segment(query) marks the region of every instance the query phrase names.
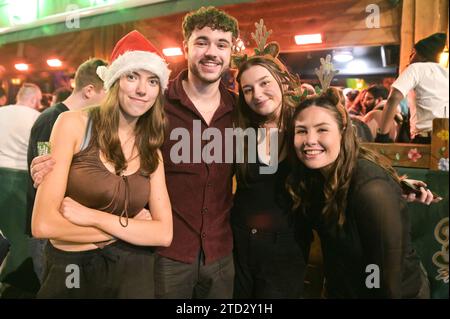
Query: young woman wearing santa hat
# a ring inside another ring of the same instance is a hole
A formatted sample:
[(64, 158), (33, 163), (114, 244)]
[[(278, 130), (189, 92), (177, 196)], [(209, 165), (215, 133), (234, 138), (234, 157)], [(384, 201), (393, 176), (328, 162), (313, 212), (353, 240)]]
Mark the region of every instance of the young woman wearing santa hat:
[[(53, 169), (38, 188), (33, 214), (32, 229), (34, 237), (51, 239), (46, 251), (46, 267), (43, 284), (37, 296), (42, 298), (153, 298), (153, 252), (149, 246), (169, 246), (172, 239), (172, 226), (171, 207), (165, 183), (164, 167), (159, 149), (164, 139), (164, 119), (162, 94), (167, 86), (170, 70), (150, 42), (137, 31), (133, 31), (121, 39), (116, 45), (111, 56), (109, 67), (99, 67), (97, 72), (104, 82), (107, 95), (101, 106), (82, 111), (66, 112), (58, 118), (51, 135), (51, 155), (55, 163)], [(147, 202), (151, 215), (145, 209)]]

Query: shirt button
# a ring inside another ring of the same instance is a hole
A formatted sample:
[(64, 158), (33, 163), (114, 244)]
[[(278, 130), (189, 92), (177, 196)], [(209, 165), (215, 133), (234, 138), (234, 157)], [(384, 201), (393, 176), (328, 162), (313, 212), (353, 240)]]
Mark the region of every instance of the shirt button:
[(202, 210), (202, 214), (206, 214), (208, 210), (208, 208), (203, 208)]
[(206, 238), (206, 233), (203, 232), (201, 235), (202, 238)]
[(253, 228), (252, 230), (251, 228), (251, 232), (253, 235), (257, 233), (257, 229)]

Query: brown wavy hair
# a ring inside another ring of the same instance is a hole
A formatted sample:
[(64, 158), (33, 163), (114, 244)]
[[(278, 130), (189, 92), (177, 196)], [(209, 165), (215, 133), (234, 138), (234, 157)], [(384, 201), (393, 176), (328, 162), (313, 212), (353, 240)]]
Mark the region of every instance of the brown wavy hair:
[[(269, 71), (276, 81), (282, 93), (282, 103), (277, 128), (285, 134), (288, 130), (296, 104), (290, 95), (285, 93), (292, 91), (295, 84), (291, 80), (288, 73), (277, 63), (272, 59), (261, 56), (262, 57), (253, 57), (242, 64), (239, 69), (237, 80), (239, 87), (238, 104), (234, 111), (234, 126), (245, 130), (248, 128), (252, 128), (256, 129), (269, 120), (269, 116), (263, 116), (254, 112), (246, 102), (243, 93), (241, 83), (241, 77), (244, 72), (254, 66), (259, 66), (263, 67)], [(246, 184), (248, 157), (248, 141), (244, 139), (244, 163), (236, 163), (236, 172), (237, 180), (245, 185)], [(284, 139), (279, 149), (280, 152), (286, 144)]]
[[(366, 159), (385, 169), (396, 182), (400, 183), (400, 178), (390, 165), (386, 158), (380, 156), (374, 152), (359, 145), (353, 126), (344, 106), (342, 93), (336, 88), (330, 88), (320, 96), (312, 96), (301, 102), (294, 112), (289, 134), (289, 147), (292, 170), (287, 182), (287, 188), (293, 200), (293, 209), (305, 215), (313, 211), (312, 207), (318, 204), (311, 201), (319, 195), (323, 203), (322, 215), (326, 221), (336, 220), (341, 227), (344, 223), (348, 192), (353, 174), (357, 164), (357, 159)], [(298, 158), (295, 153), (294, 140), (294, 121), (302, 111), (311, 106), (321, 107), (330, 111), (334, 116), (342, 135), (340, 151), (335, 162), (331, 164), (330, 173), (326, 178), (319, 171), (307, 168)]]
[[(114, 163), (115, 171), (117, 175), (127, 168), (127, 162), (122, 150), (121, 144), (118, 133), (120, 107), (118, 98), (119, 86), (119, 80), (117, 80), (108, 91), (105, 99), (99, 107), (90, 108), (89, 110), (93, 123), (93, 131), (92, 139), (97, 145), (108, 162)], [(137, 120), (135, 131), (135, 146), (137, 147), (140, 159), (140, 173), (145, 176), (148, 176), (155, 171), (158, 166), (160, 160), (157, 151), (161, 146), (164, 140), (165, 122), (162, 93), (161, 88), (153, 106)]]

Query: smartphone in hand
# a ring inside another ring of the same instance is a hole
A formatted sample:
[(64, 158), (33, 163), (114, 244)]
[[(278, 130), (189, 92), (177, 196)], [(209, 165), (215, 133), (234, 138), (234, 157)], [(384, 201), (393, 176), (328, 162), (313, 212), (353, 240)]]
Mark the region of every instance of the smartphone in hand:
[[(401, 182), (401, 186), (404, 193), (408, 195), (408, 194), (413, 193), (417, 196), (421, 196), (421, 194), (420, 187), (413, 184), (405, 180), (402, 180)], [(432, 191), (433, 199), (440, 197), (439, 195), (433, 192)]]

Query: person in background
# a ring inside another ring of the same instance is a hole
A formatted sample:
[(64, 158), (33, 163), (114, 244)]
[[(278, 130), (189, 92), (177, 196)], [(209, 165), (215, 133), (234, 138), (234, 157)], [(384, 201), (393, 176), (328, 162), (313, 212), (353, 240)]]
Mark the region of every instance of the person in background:
[(365, 115), (366, 113), (365, 108), (363, 103), (365, 96), (367, 93), (367, 89), (362, 89), (364, 90), (361, 90), (355, 99), (352, 106), (351, 107), (348, 111), (351, 116), (356, 116), (361, 117)]
[[(38, 188), (32, 218), (32, 232), (35, 237), (51, 239), (46, 248), (46, 263), (43, 282), (38, 293), (39, 298), (154, 298), (153, 250), (150, 246), (169, 246), (172, 239), (172, 224), (171, 207), (165, 181), (163, 160), (159, 149), (164, 140), (164, 127), (163, 92), (167, 86), (170, 72), (165, 62), (151, 43), (140, 32), (132, 31), (117, 42), (111, 55), (111, 65), (97, 67), (97, 73), (104, 83), (107, 94), (100, 106), (82, 110), (63, 112), (55, 123), (50, 139), (52, 156), (55, 162), (53, 169)], [(71, 265), (77, 265), (79, 276), (79, 289), (67, 286), (67, 267)], [(144, 208), (148, 204), (152, 215), (147, 217)]]
[[(61, 87), (54, 91), (53, 95), (52, 96), (51, 106), (55, 105), (62, 102), (68, 98), (72, 93), (72, 89), (65, 87)], [(75, 79), (75, 83), (76, 85), (76, 81)]]
[(24, 83), (19, 90), (16, 97), (17, 103), (0, 108), (0, 228), (8, 239), (11, 245), (9, 257), (2, 268), (0, 274), (0, 281), (12, 289), (7, 291), (1, 291), (6, 295), (10, 292), (12, 294), (16, 291), (21, 293), (32, 294), (35, 290), (32, 279), (34, 279), (32, 266), (29, 262), (29, 236), (25, 235), (26, 213), (26, 200), (28, 172), (27, 157), (27, 150), (31, 128), (40, 114), (38, 110), (42, 95), (40, 88), (36, 85), (31, 83)]
[(395, 82), (395, 77), (385, 77), (384, 79), (383, 77), (382, 83), (383, 87), (385, 87), (388, 93), (389, 92), (390, 92), (392, 84)]
[[(382, 115), (382, 111), (385, 104), (388, 93), (387, 89), (381, 85), (371, 85), (367, 90), (367, 92), (363, 99), (363, 103), (365, 111), (365, 115), (360, 119), (367, 125), (370, 130), (373, 137), (375, 137), (379, 128), (381, 124)], [(394, 140), (397, 138), (399, 126), (396, 121), (391, 127), (390, 134), (391, 139)], [(400, 109), (398, 109), (397, 115), (400, 120), (401, 118)]]
[(383, 86), (379, 85), (371, 85), (367, 90), (366, 94), (365, 94), (362, 102), (363, 104), (364, 110), (364, 114), (366, 114), (370, 112), (376, 108), (380, 103), (387, 99), (388, 93), (387, 89)]
[[(432, 122), (434, 118), (448, 118), (449, 114), (449, 70), (438, 63), (440, 54), (445, 47), (446, 37), (446, 33), (436, 33), (419, 41), (415, 44), (410, 57), (410, 64), (400, 75), (392, 85), (388, 100), (384, 109), (379, 131), (377, 132), (376, 142), (386, 143), (392, 141), (389, 136), (389, 132), (400, 101), (406, 97), (409, 91), (415, 90), (416, 103), (410, 104), (410, 131), (412, 143), (422, 143), (427, 144), (431, 143)], [(411, 108), (412, 104), (416, 107)]]
[(3, 88), (3, 87), (0, 86), (0, 107), (6, 105), (6, 104), (8, 101), (7, 97), (6, 92)]
[(353, 105), (353, 104), (355, 100), (359, 94), (359, 90), (355, 89), (349, 89), (349, 91), (345, 93), (344, 94), (346, 100), (346, 104), (345, 105), (347, 110), (350, 110)]
[(5, 260), (9, 252), (9, 247), (10, 245), (8, 241), (4, 236), (1, 230), (0, 228), (0, 273), (3, 263)]
[(32, 126), (40, 114), (38, 111), (42, 97), (42, 93), (40, 89), (37, 85), (30, 83), (24, 83), (18, 92), (16, 98), (17, 104), (5, 106), (0, 109), (0, 167), (27, 171), (28, 169), (26, 157), (30, 133)]
[(44, 111), (50, 107), (51, 105), (52, 98), (52, 94), (48, 93), (43, 93), (39, 109), (37, 110), (42, 113)]
[[(293, 170), (289, 178), (288, 186), (297, 212), (304, 223), (317, 230), (322, 246), (325, 274), (325, 297), (332, 298), (430, 298), (429, 284), (418, 257), (411, 245), (409, 216), (406, 202), (402, 196), (399, 178), (393, 168), (386, 164), (374, 153), (360, 146), (357, 140), (348, 115), (335, 88), (329, 88), (322, 95), (307, 99), (300, 104), (294, 113), (290, 143), (292, 152)], [(374, 289), (368, 284), (366, 268), (372, 264), (380, 274), (379, 287)], [(429, 194), (430, 203), (433, 197)]]
[[(56, 120), (60, 114), (69, 110), (74, 111), (82, 109), (89, 106), (99, 105), (103, 99), (105, 94), (103, 86), (103, 82), (98, 76), (96, 72), (97, 67), (108, 65), (104, 60), (94, 58), (86, 61), (79, 66), (75, 74), (75, 90), (72, 92), (65, 88), (61, 88), (55, 91), (54, 97), (58, 96), (57, 100), (61, 99), (69, 92), (68, 96), (43, 112), (38, 118), (32, 127), (28, 147), (27, 157), (28, 167), (31, 165), (32, 160), (39, 155), (44, 155), (38, 153), (38, 143), (45, 143), (49, 141), (51, 132)], [(43, 270), (44, 269), (43, 260), (44, 247), (47, 242), (46, 239), (31, 238), (30, 244), (31, 253), (35, 272), (40, 282), (42, 282)], [(31, 217), (36, 194), (37, 193), (30, 173), (27, 192), (27, 209), (28, 213), (27, 224), (27, 234), (31, 235)], [(37, 184), (41, 182), (39, 176), (35, 176)], [(55, 162), (50, 160), (48, 169)]]

